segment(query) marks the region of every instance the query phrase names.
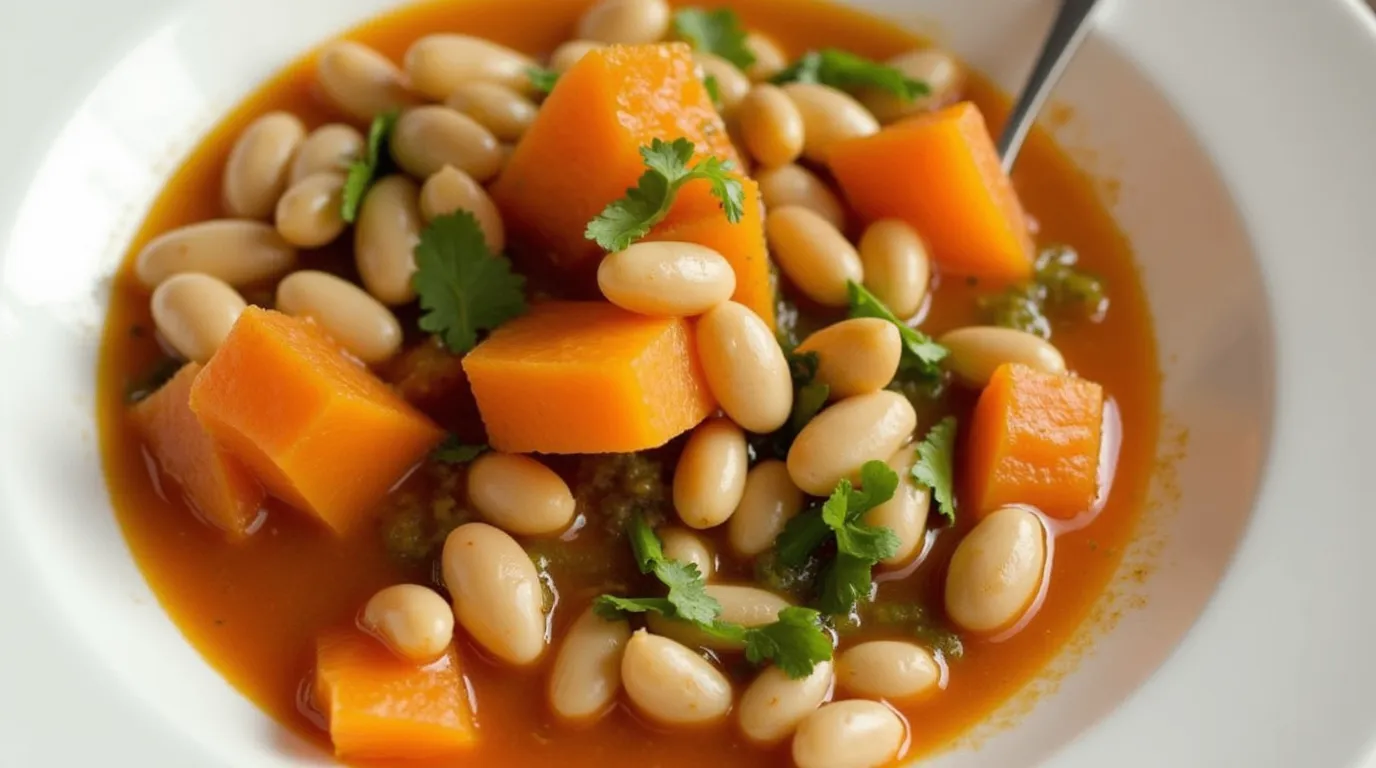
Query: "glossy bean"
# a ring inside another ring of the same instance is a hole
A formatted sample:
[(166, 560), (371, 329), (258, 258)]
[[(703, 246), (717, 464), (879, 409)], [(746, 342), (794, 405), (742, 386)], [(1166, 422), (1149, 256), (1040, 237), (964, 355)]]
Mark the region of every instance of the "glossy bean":
[(797, 164), (789, 164), (774, 168), (764, 168), (758, 172), (757, 177), (763, 202), (769, 211), (788, 206), (799, 206), (810, 210), (821, 217), (838, 230), (844, 230), (846, 223), (846, 212), (839, 198), (824, 181), (807, 169)]
[(422, 217), (427, 222), (459, 210), (465, 210), (473, 214), (483, 232), (489, 251), (500, 255), (505, 249), (505, 229), (499, 210), (485, 189), (468, 174), (452, 166), (446, 166), (427, 179), (420, 192), (419, 204)]
[(381, 113), (417, 104), (419, 99), (407, 88), (404, 74), (388, 59), (369, 47), (352, 41), (337, 41), (324, 46), (317, 60), (317, 81), (329, 101), (354, 120), (366, 124)]
[[(789, 601), (767, 590), (752, 586), (721, 584), (710, 584), (705, 587), (707, 594), (719, 602), (722, 609), (719, 620), (749, 628), (763, 626), (777, 621), (779, 612), (791, 605)], [(722, 651), (739, 651), (744, 647), (739, 643), (721, 639), (703, 632), (694, 625), (658, 614), (648, 614), (646, 619), (648, 628), (656, 634), (665, 636), (692, 647), (699, 647)]]
[(766, 220), (766, 232), (770, 250), (784, 274), (801, 292), (817, 303), (832, 307), (843, 307), (849, 305), (847, 282), (862, 282), (864, 275), (859, 255), (841, 231), (811, 209), (798, 206), (786, 206), (770, 210)]
[(393, 306), (409, 303), (416, 297), (411, 278), (416, 269), (413, 254), (421, 228), (418, 204), (419, 190), (413, 181), (401, 175), (393, 175), (376, 182), (365, 195), (355, 224), (354, 237), (356, 263), (363, 285), (372, 296), (386, 305)]
[(347, 225), (341, 211), (345, 178), (343, 172), (325, 171), (307, 177), (289, 187), (277, 202), (274, 219), (277, 230), (288, 243), (301, 248), (319, 248), (332, 242), (342, 234)]
[(916, 414), (910, 402), (898, 393), (884, 390), (843, 400), (823, 410), (802, 429), (789, 450), (787, 461), (789, 473), (796, 485), (808, 494), (822, 496), (830, 494), (840, 480), (846, 478), (857, 482), (860, 467), (869, 460), (887, 461), (910, 437), (916, 426)]
[(524, 455), (490, 452), (481, 456), (470, 465), (467, 481), (468, 500), (486, 521), (512, 534), (528, 536), (544, 536), (556, 534), (566, 529), (572, 521), (575, 513), (575, 500), (566, 482), (556, 473), (535, 459)]
[(294, 185), (309, 176), (323, 172), (345, 173), (352, 162), (363, 156), (365, 149), (365, 140), (361, 132), (351, 126), (340, 123), (332, 123), (320, 127), (309, 133), (298, 148), (289, 173), (289, 184)]
[(793, 484), (784, 461), (770, 459), (759, 463), (749, 471), (741, 499), (728, 523), (728, 539), (734, 552), (741, 557), (753, 557), (771, 548), (786, 524), (802, 510), (805, 500), (803, 493)]
[(757, 83), (766, 82), (786, 68), (788, 64), (787, 56), (780, 46), (771, 38), (761, 33), (752, 31), (746, 34), (746, 47), (755, 56), (755, 61), (746, 69), (746, 73), (750, 80)]
[(744, 429), (760, 434), (772, 433), (786, 422), (792, 409), (793, 388), (787, 362), (774, 334), (759, 316), (743, 305), (728, 301), (705, 313), (698, 321), (696, 343), (700, 360), (709, 388), (728, 416)]
[(549, 67), (556, 72), (561, 73), (565, 72), (591, 51), (607, 47), (603, 43), (587, 40), (573, 40), (564, 43), (554, 50), (549, 59)]
[(949, 562), (945, 590), (946, 613), (956, 625), (971, 632), (990, 633), (1010, 627), (1017, 622), (1032, 604), (1040, 588), (1047, 556), (1045, 529), (1037, 515), (1021, 507), (1005, 507), (994, 512), (977, 524), (958, 545)]
[(710, 581), (716, 574), (716, 556), (710, 543), (697, 534), (691, 531), (676, 527), (664, 527), (657, 531), (666, 557), (672, 560), (695, 565), (705, 581)]
[(745, 488), (748, 463), (747, 447), (744, 432), (727, 418), (714, 418), (704, 422), (694, 429), (684, 447), (673, 476), (673, 503), (680, 520), (690, 528), (701, 530), (717, 526), (727, 521), (741, 500)]
[(398, 352), (404, 339), (400, 323), (390, 310), (352, 282), (324, 272), (305, 270), (293, 273), (279, 283), (276, 293), (276, 308), (289, 315), (311, 318), (352, 355), (364, 363), (375, 365), (386, 361)]
[(621, 677), (629, 699), (642, 714), (664, 725), (698, 725), (719, 721), (727, 715), (732, 705), (733, 693), (731, 683), (721, 671), (690, 649), (670, 639), (653, 635), (641, 630), (634, 633), (626, 645), (621, 662)]
[(577, 29), (577, 38), (609, 44), (642, 44), (660, 42), (668, 32), (671, 20), (671, 10), (666, 0), (600, 0), (580, 17)]
[(911, 100), (905, 100), (893, 93), (876, 89), (867, 89), (859, 94), (860, 101), (883, 123), (889, 123), (915, 114), (949, 105), (959, 99), (965, 78), (963, 67), (950, 53), (936, 48), (925, 48), (907, 52), (889, 59), (887, 64), (911, 78), (927, 85), (929, 93)]
[(532, 59), (516, 51), (484, 39), (462, 34), (441, 33), (424, 36), (414, 42), (404, 55), (404, 67), (414, 90), (434, 101), (444, 101), (462, 84), (475, 80), (499, 83), (527, 96), (535, 92), (527, 72), (536, 65)]
[(377, 637), (395, 653), (414, 662), (426, 663), (434, 660), (446, 651), (453, 639), (454, 618), (452, 609), (442, 596), (427, 587), (413, 584), (400, 584), (381, 589), (369, 599), (360, 618), (362, 627)]
[(767, 83), (755, 85), (744, 98), (737, 112), (743, 141), (750, 154), (764, 167), (779, 167), (795, 162), (801, 154), (805, 138), (802, 117), (793, 101), (778, 87)]
[(165, 340), (184, 358), (192, 362), (205, 363), (220, 346), (246, 306), (244, 299), (228, 284), (208, 275), (197, 273), (182, 273), (163, 281), (153, 293), (151, 300), (151, 312), (156, 328)]
[(804, 125), (805, 141), (803, 153), (810, 161), (826, 163), (829, 146), (838, 141), (872, 135), (879, 131), (879, 123), (865, 107), (848, 94), (830, 86), (813, 83), (789, 83), (782, 88), (799, 110)]
[(453, 601), (456, 618), (471, 637), (501, 661), (518, 666), (528, 665), (538, 660), (546, 648), (546, 623), (543, 608), (543, 591), (538, 572), (528, 555), (514, 539), (495, 527), (482, 523), (468, 523), (455, 529), (445, 540), (441, 562), (443, 579)]
[(857, 696), (899, 703), (915, 700), (935, 691), (941, 682), (941, 670), (936, 660), (928, 650), (914, 643), (903, 641), (881, 640), (860, 643), (840, 653), (836, 662), (836, 676), (839, 687)]
[(950, 351), (945, 364), (963, 383), (979, 389), (987, 385), (997, 367), (1009, 363), (1018, 363), (1046, 373), (1061, 374), (1066, 373), (1066, 362), (1061, 352), (1049, 342), (1029, 332), (996, 326), (973, 326), (953, 330), (943, 335), (938, 342)]
[(471, 117), (444, 106), (429, 105), (410, 109), (401, 115), (391, 135), (390, 144), (392, 156), (399, 166), (414, 178), (425, 180), (448, 165), (466, 172), (480, 182), (486, 182), (500, 171), (504, 160), (500, 144), (495, 136)]
[(582, 722), (594, 721), (607, 713), (614, 704), (620, 690), (622, 655), (631, 635), (630, 624), (625, 620), (606, 620), (589, 607), (570, 626), (555, 658), (547, 689), (547, 695), (552, 711), (563, 719)]
[(736, 288), (735, 274), (729, 262), (718, 252), (692, 242), (637, 242), (621, 251), (608, 254), (599, 264), (597, 278), (602, 293), (612, 303), (638, 314), (664, 316), (693, 316), (701, 314), (730, 299)]
[(289, 113), (279, 111), (266, 114), (249, 124), (235, 143), (227, 160), (222, 180), (222, 200), (226, 212), (230, 217), (250, 219), (267, 219), (272, 215), (287, 184), (291, 162), (306, 133), (302, 120)]
[(899, 567), (905, 565), (921, 552), (926, 537), (926, 522), (930, 510), (931, 496), (930, 489), (916, 483), (911, 476), (911, 470), (917, 459), (917, 445), (914, 443), (899, 449), (887, 462), (900, 479), (899, 487), (892, 498), (868, 511), (863, 519), (868, 525), (887, 528), (897, 536), (899, 546), (893, 555), (880, 561), (882, 565), (890, 567)]
[(744, 72), (729, 61), (715, 54), (704, 52), (696, 52), (694, 57), (704, 76), (714, 78), (717, 86), (717, 94), (722, 114), (727, 115), (734, 113), (751, 89), (751, 82)]
[(237, 287), (267, 280), (289, 271), (296, 263), (296, 250), (285, 241), (272, 226), (261, 222), (237, 220), (212, 220), (182, 227), (162, 234), (144, 246), (135, 259), (135, 274), (142, 285), (150, 290), (172, 275), (188, 272), (204, 273)]
[(930, 262), (926, 246), (916, 231), (909, 225), (899, 220), (881, 220), (870, 225), (861, 238), (859, 252), (865, 276), (864, 285), (900, 318), (910, 318), (918, 312), (926, 295), (930, 277)]
[(792, 743), (792, 757), (797, 768), (876, 768), (887, 764), (899, 756), (906, 739), (906, 728), (899, 716), (880, 703), (864, 700), (847, 700), (824, 705), (809, 715), (799, 724)]
[(815, 665), (812, 672), (802, 679), (791, 679), (778, 667), (770, 666), (763, 670), (743, 693), (737, 711), (740, 730), (752, 742), (765, 746), (776, 744), (791, 736), (802, 721), (824, 703), (832, 689), (834, 676), (832, 662), (824, 661)]
[(902, 349), (902, 342), (898, 329), (893, 323), (877, 318), (854, 318), (827, 326), (807, 337), (797, 348), (798, 353), (815, 352), (819, 358), (815, 380), (828, 385), (832, 399), (842, 399), (883, 389), (892, 381), (898, 370)]
[(481, 81), (460, 84), (446, 100), (447, 106), (470, 117), (489, 131), (500, 141), (514, 142), (520, 139), (533, 122), (538, 111), (538, 106), (520, 93), (502, 84)]

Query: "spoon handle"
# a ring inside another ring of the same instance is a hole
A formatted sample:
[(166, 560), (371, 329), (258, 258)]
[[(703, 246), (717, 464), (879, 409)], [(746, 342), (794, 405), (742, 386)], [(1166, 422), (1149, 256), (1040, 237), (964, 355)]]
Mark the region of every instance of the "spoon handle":
[(1004, 169), (1010, 171), (1037, 116), (1075, 51), (1083, 40), (1089, 29), (1087, 21), (1098, 0), (1061, 0), (1061, 5), (1035, 65), (1009, 117), (998, 147)]

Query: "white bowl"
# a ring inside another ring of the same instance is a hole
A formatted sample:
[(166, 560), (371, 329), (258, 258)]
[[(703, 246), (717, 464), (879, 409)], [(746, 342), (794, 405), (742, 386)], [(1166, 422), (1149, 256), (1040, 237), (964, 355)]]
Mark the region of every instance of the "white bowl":
[[(1376, 466), (1376, 412), (1365, 399), (1376, 374), (1365, 308), (1375, 277), (1369, 234), (1376, 205), (1376, 25), (1356, 0), (1113, 0), (1057, 94), (1077, 115), (1057, 132), (1091, 169), (1119, 181), (1115, 213), (1135, 244), (1155, 317), (1163, 368), (1163, 458), (1185, 452), (1157, 473), (1156, 502), (1124, 567), (1151, 565), (1146, 580), (1120, 579), (1100, 607), (1100, 616), (1123, 615), (1111, 630), (1101, 621), (1046, 676), (961, 747), (934, 760), (940, 766), (1344, 766), (1360, 764), (1376, 731), (1376, 675), (1369, 573), (1376, 514), (1367, 508), (1363, 473)], [(324, 756), (271, 722), (206, 666), (163, 614), (130, 558), (108, 504), (97, 455), (93, 414), (94, 361), (108, 278), (153, 196), (180, 159), (225, 110), (302, 50), (391, 4), (386, 0), (101, 0), (47, 0), (10, 9), (0, 29), (0, 148), (0, 561), (0, 580), (7, 588), (5, 632), (0, 637), (0, 744), (12, 765), (278, 766), (329, 763)], [(1052, 12), (1053, 0), (863, 0), (860, 4), (927, 29), (1011, 90), (1017, 87)]]

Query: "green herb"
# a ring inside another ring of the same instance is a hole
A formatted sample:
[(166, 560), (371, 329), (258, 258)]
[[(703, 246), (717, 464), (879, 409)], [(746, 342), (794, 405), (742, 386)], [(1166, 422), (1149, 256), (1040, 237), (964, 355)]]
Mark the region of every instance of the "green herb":
[(546, 68), (535, 66), (526, 69), (526, 74), (533, 88), (542, 93), (547, 95), (553, 90), (560, 76), (559, 72)]
[(489, 252), (482, 230), (471, 212), (463, 210), (434, 219), (422, 233), (414, 251), (416, 268), (412, 281), (424, 312), (418, 323), (422, 330), (438, 335), (452, 353), (464, 353), (476, 346), (479, 331), (488, 331), (525, 312), (524, 278), (513, 271), (509, 260)]
[(955, 417), (949, 415), (932, 427), (917, 447), (918, 460), (911, 469), (911, 476), (915, 481), (931, 490), (941, 513), (950, 524), (955, 522), (955, 505), (953, 477), (954, 450), (957, 425)]
[(485, 444), (465, 444), (455, 435), (449, 434), (432, 453), (433, 460), (451, 464), (463, 464), (471, 462), (491, 448)]
[(800, 564), (786, 565), (782, 562), (777, 550), (770, 549), (757, 556), (754, 561), (753, 574), (756, 581), (770, 590), (788, 595), (798, 602), (807, 602), (816, 592), (816, 586), (821, 574), (823, 559), (816, 554), (806, 555)]
[(820, 547), (829, 539), (832, 533), (831, 529), (823, 517), (821, 506), (810, 508), (790, 519), (775, 541), (775, 552), (780, 564), (786, 567), (800, 566)]
[(706, 75), (703, 79), (703, 84), (709, 95), (714, 107), (719, 112), (723, 111), (724, 106), (721, 95), (719, 80), (713, 75)]
[(731, 173), (734, 164), (715, 157), (704, 158), (689, 168), (694, 152), (693, 142), (680, 138), (672, 142), (654, 139), (650, 146), (639, 149), (647, 169), (634, 188), (627, 190), (626, 196), (609, 204), (586, 228), (585, 236), (609, 252), (623, 250), (633, 242), (642, 238), (666, 216), (680, 188), (692, 180), (704, 179), (711, 183), (712, 193), (721, 203), (729, 222), (738, 223), (744, 215), (744, 190), (740, 179)]
[(892, 93), (905, 101), (911, 101), (930, 92), (926, 83), (907, 77), (903, 72), (893, 67), (834, 48), (828, 48), (809, 52), (771, 79), (776, 85), (792, 82), (818, 83), (847, 91), (872, 88)]
[(872, 588), (872, 561), (839, 551), (824, 573), (820, 595), (817, 604), (821, 610), (830, 615), (845, 615), (850, 613), (856, 605), (869, 599)]
[(1033, 278), (1029, 281), (1015, 285), (997, 295), (981, 298), (980, 305), (989, 321), (996, 325), (1022, 330), (1049, 339), (1052, 331), (1051, 320), (1062, 315), (1099, 321), (1107, 313), (1109, 301), (1102, 280), (1078, 268), (1078, 253), (1066, 246), (1052, 246), (1040, 252), (1035, 262)]
[(689, 43), (695, 50), (715, 54), (743, 70), (755, 63), (756, 58), (747, 43), (747, 35), (736, 13), (727, 7), (709, 11), (698, 8), (686, 8), (677, 12), (672, 19), (675, 37)]
[(695, 564), (669, 560), (663, 553), (661, 542), (642, 515), (634, 515), (628, 529), (628, 535), (639, 566), (643, 573), (654, 575), (668, 590), (666, 602), (672, 609), (672, 615), (694, 623), (711, 623), (720, 615), (721, 605), (705, 592), (705, 580)]
[(886, 320), (894, 324), (899, 330), (903, 344), (902, 356), (900, 362), (900, 372), (934, 378), (941, 376), (939, 362), (949, 354), (946, 349), (921, 332), (911, 327), (901, 320), (881, 301), (859, 283), (848, 281), (850, 318), (872, 317)]
[(855, 490), (848, 479), (842, 479), (822, 508), (822, 518), (835, 535), (838, 553), (825, 575), (818, 605), (829, 614), (849, 613), (859, 601), (868, 599), (872, 585), (871, 572), (875, 563), (896, 553), (901, 543), (897, 536), (890, 528), (868, 525), (861, 519), (866, 512), (892, 498), (898, 486), (898, 474), (881, 461), (868, 461), (861, 469), (862, 489)]
[(355, 159), (349, 166), (345, 183), (342, 192), (341, 215), (345, 222), (353, 223), (356, 219), (359, 209), (366, 193), (380, 172), (384, 159), (383, 151), (399, 117), (399, 111), (391, 110), (375, 117), (370, 126), (367, 143), (363, 157)]
[(745, 631), (746, 657), (751, 663), (761, 664), (767, 661), (774, 662), (790, 679), (800, 679), (810, 674), (817, 663), (832, 659), (832, 640), (820, 627), (820, 616), (817, 611), (802, 607), (788, 607), (780, 611), (774, 623)]
[(822, 409), (828, 400), (830, 393), (829, 385), (816, 381), (806, 384), (797, 390), (789, 420), (788, 427), (796, 436)]
[(885, 603), (872, 605), (864, 612), (862, 619), (864, 625), (878, 624), (911, 634), (928, 647), (950, 660), (962, 658), (964, 649), (960, 635), (948, 626), (944, 619), (928, 610), (924, 605), (913, 603)]

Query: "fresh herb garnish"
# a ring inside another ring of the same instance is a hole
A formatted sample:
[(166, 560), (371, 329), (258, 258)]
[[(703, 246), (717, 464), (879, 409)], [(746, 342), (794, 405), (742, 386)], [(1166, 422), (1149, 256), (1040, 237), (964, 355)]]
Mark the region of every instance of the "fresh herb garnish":
[(1034, 276), (1031, 280), (1011, 287), (997, 295), (981, 298), (980, 305), (988, 321), (1000, 326), (1017, 329), (1049, 339), (1052, 331), (1051, 319), (1066, 313), (1096, 322), (1102, 319), (1108, 309), (1109, 302), (1102, 280), (1078, 267), (1078, 254), (1068, 246), (1056, 246), (1043, 249), (1035, 261)]
[(736, 13), (727, 7), (709, 11), (694, 7), (679, 10), (673, 17), (673, 28), (675, 37), (689, 43), (695, 50), (715, 54), (743, 70), (755, 63), (756, 57), (747, 44), (747, 35)]
[(721, 95), (719, 80), (713, 75), (706, 75), (703, 79), (703, 84), (712, 102), (714, 107), (718, 112), (722, 111), (724, 106)]
[(853, 281), (848, 281), (850, 318), (872, 317), (889, 321), (898, 328), (903, 345), (899, 369), (901, 373), (935, 378), (942, 374), (938, 363), (949, 354), (946, 349), (921, 332), (911, 327), (901, 320), (881, 301), (862, 285)]
[(471, 212), (461, 210), (434, 219), (422, 233), (414, 251), (416, 267), (413, 283), (424, 312), (419, 321), (420, 328), (440, 337), (451, 352), (463, 354), (476, 346), (479, 331), (488, 331), (525, 312), (524, 278), (513, 271), (509, 259), (490, 253), (481, 227)]
[(818, 83), (846, 91), (854, 91), (867, 88), (879, 89), (893, 94), (905, 101), (911, 101), (930, 92), (927, 83), (910, 78), (896, 68), (834, 48), (827, 48), (806, 53), (797, 61), (771, 79), (774, 84), (783, 84), (791, 82)]
[(954, 416), (948, 416), (932, 427), (917, 447), (918, 460), (911, 469), (912, 479), (930, 489), (942, 515), (951, 523), (955, 522), (955, 504), (953, 476), (954, 452), (957, 422)]
[(744, 188), (739, 178), (733, 174), (734, 164), (715, 157), (706, 157), (689, 168), (695, 148), (692, 142), (683, 137), (671, 142), (654, 139), (650, 146), (639, 149), (647, 169), (635, 187), (627, 190), (626, 196), (609, 204), (586, 228), (585, 236), (608, 251), (620, 251), (647, 235), (668, 213), (679, 190), (690, 181), (705, 178), (711, 185), (711, 192), (721, 203), (728, 221), (738, 223), (744, 215)]
[(348, 223), (354, 222), (367, 191), (380, 173), (384, 158), (383, 151), (399, 117), (399, 111), (392, 110), (376, 116), (370, 126), (367, 143), (363, 157), (357, 158), (350, 163), (342, 193), (341, 216)]
[(491, 448), (485, 444), (465, 444), (456, 435), (450, 434), (435, 449), (432, 454), (432, 458), (437, 461), (450, 464), (465, 464), (471, 462)]
[(547, 95), (553, 90), (561, 73), (554, 70), (536, 66), (527, 68), (526, 71), (527, 76), (533, 87), (540, 92)]

